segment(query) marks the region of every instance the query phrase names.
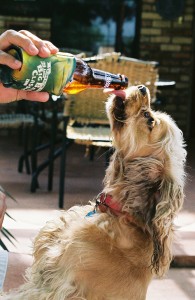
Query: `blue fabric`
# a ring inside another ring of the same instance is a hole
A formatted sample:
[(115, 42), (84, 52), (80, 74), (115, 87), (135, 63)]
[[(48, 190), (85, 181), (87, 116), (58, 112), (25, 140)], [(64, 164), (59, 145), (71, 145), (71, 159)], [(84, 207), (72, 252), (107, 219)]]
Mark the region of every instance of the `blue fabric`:
[(8, 262), (8, 252), (2, 249), (0, 249), (0, 291), (3, 287), (3, 286), (6, 274)]

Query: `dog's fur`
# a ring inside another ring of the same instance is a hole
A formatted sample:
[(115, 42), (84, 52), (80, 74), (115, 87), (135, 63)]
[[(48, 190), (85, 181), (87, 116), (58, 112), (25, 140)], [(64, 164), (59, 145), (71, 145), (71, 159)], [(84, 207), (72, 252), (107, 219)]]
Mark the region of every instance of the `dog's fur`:
[(55, 300), (76, 299), (99, 300), (145, 300), (148, 285), (154, 275), (162, 276), (168, 269), (172, 258), (171, 251), (171, 244), (173, 232), (173, 219), (182, 206), (184, 195), (183, 191), (185, 178), (184, 166), (186, 155), (182, 134), (171, 117), (164, 113), (153, 111), (150, 106), (150, 97), (148, 89), (144, 87), (130, 87), (125, 91), (109, 97), (106, 107), (111, 126), (115, 151), (112, 157), (104, 179), (104, 193), (112, 196), (113, 203), (118, 203), (121, 208), (120, 212), (116, 212), (112, 207), (105, 207), (104, 212), (97, 206), (97, 212), (90, 217), (86, 217), (87, 213), (94, 209), (91, 205), (73, 207), (58, 219), (47, 223), (37, 236), (34, 243), (34, 262), (27, 275), (27, 282), (15, 294), (4, 296), (3, 299), (18, 300)]

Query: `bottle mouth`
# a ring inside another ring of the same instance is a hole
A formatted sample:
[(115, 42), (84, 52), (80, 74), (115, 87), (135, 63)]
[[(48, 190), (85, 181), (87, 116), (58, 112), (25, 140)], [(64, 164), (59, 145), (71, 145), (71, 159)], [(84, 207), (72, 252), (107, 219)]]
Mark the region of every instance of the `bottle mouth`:
[(128, 84), (129, 80), (128, 79), (125, 75), (121, 75), (122, 79), (123, 86), (122, 84), (123, 87), (128, 87)]

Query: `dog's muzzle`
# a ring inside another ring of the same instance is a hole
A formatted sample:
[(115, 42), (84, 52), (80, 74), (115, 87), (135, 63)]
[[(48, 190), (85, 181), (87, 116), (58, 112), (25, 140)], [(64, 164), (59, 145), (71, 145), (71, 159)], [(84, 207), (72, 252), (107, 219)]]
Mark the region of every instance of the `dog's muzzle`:
[(139, 85), (138, 88), (139, 90), (142, 94), (144, 97), (146, 94), (146, 87), (143, 85)]

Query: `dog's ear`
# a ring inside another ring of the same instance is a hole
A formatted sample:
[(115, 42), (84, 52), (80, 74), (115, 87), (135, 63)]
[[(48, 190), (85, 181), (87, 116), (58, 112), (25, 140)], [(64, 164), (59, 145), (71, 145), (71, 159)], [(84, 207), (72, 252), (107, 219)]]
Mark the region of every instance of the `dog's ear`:
[(152, 224), (153, 238), (154, 250), (152, 260), (152, 266), (156, 274), (162, 275), (166, 272), (169, 265), (172, 259), (170, 246), (173, 228), (173, 219), (175, 215), (181, 208), (183, 203), (184, 197), (183, 187), (174, 182), (170, 179), (171, 180), (164, 180), (161, 185), (159, 197), (154, 218), (153, 217)]

